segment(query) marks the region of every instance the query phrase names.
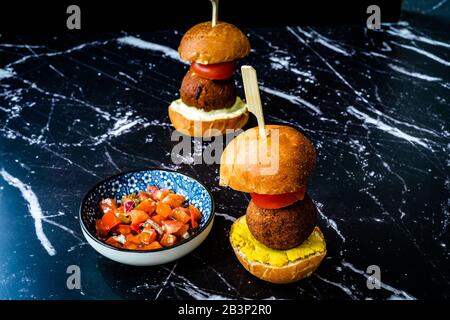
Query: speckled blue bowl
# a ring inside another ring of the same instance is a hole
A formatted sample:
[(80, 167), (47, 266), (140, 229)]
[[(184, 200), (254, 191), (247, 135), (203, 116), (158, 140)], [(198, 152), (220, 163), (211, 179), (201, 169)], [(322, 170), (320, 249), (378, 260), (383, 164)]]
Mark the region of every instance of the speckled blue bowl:
[[(214, 217), (214, 202), (211, 194), (203, 184), (193, 178), (178, 172), (161, 169), (150, 169), (146, 170), (125, 172), (113, 176), (102, 181), (96, 185), (87, 193), (82, 202), (79, 213), (81, 229), (88, 243), (99, 253), (115, 261), (126, 264), (140, 266), (158, 265), (178, 259), (189, 253), (204, 241), (212, 228)], [(95, 221), (100, 218), (99, 204), (102, 199), (109, 198), (120, 199), (127, 194), (136, 193), (140, 190), (145, 190), (148, 185), (155, 185), (161, 188), (168, 188), (185, 197), (188, 201), (202, 212), (203, 217), (196, 232), (188, 238), (179, 242), (173, 246), (150, 251), (140, 250), (130, 250), (114, 247), (103, 242), (96, 237)]]

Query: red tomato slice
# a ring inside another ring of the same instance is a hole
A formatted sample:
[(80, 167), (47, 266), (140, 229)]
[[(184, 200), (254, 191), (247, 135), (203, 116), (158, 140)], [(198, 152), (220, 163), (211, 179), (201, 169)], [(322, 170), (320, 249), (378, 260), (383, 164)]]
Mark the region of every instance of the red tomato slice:
[(166, 220), (161, 222), (164, 228), (165, 232), (170, 233), (168, 234), (173, 234), (177, 232), (182, 228), (184, 224), (182, 222), (174, 220)]
[(191, 66), (191, 71), (200, 76), (201, 77), (206, 78), (212, 80), (224, 80), (230, 78), (233, 74), (235, 70), (236, 66), (234, 61), (226, 62), (214, 64), (202, 64), (193, 62)]
[(267, 209), (276, 209), (288, 206), (296, 202), (296, 201), (303, 200), (306, 189), (306, 187), (301, 187), (298, 191), (290, 193), (280, 194), (275, 195), (263, 194), (251, 193), (251, 197), (256, 206)]

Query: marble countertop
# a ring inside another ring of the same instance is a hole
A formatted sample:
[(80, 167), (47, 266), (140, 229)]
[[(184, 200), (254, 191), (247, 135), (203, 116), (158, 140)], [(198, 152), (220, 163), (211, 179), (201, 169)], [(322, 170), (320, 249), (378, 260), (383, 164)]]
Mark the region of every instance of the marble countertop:
[[(179, 60), (176, 48), (182, 36), (180, 31), (169, 30), (163, 32), (60, 35), (0, 35), (0, 246), (0, 299), (229, 299), (425, 299), (450, 297), (450, 253), (449, 249), (450, 195), (450, 49), (448, 25), (438, 20), (417, 17), (384, 26), (382, 31), (369, 31), (360, 27), (290, 27), (270, 29), (246, 29), (254, 51), (244, 62), (254, 66), (258, 72), (267, 123), (292, 125), (310, 137), (318, 152), (317, 168), (309, 183), (309, 193), (318, 206), (318, 223), (327, 238), (328, 255), (314, 275), (296, 284), (278, 286), (262, 282), (247, 273), (234, 256), (227, 239), (231, 223), (244, 213), (249, 200), (247, 195), (218, 187), (218, 165), (193, 164), (193, 157), (185, 157), (180, 165), (171, 161), (172, 129), (166, 107), (175, 98), (187, 66)], [(208, 239), (191, 254), (174, 263), (156, 267), (138, 268), (121, 265), (98, 255), (83, 239), (77, 217), (81, 199), (90, 187), (100, 180), (118, 172), (143, 167), (159, 167), (178, 170), (201, 180), (211, 189), (217, 205), (215, 224)], [(68, 265), (79, 265), (81, 272), (81, 290), (69, 290), (66, 285)], [(381, 271), (381, 289), (367, 288), (366, 271), (369, 265), (378, 265)], [(253, 118), (247, 127), (257, 124)]]

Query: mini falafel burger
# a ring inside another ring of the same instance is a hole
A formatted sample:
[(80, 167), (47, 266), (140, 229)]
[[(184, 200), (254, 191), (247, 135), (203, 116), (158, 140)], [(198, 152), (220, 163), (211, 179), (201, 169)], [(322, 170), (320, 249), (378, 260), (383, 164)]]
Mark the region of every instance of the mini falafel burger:
[(168, 109), (170, 119), (175, 129), (186, 135), (200, 137), (223, 135), (228, 130), (236, 130), (242, 128), (247, 122), (249, 117), (246, 104), (237, 94), (235, 84), (232, 78), (236, 68), (236, 60), (243, 58), (250, 53), (250, 44), (248, 39), (242, 31), (232, 24), (219, 21), (214, 27), (209, 21), (195, 25), (185, 33), (178, 49), (181, 59), (191, 63), (190, 67), (182, 82), (180, 92), (180, 99), (173, 101)]
[(315, 166), (317, 153), (309, 139), (292, 127), (277, 125), (265, 125), (266, 138), (261, 138), (257, 127), (243, 132), (228, 144), (221, 157), (219, 184), (243, 192), (250, 193), (251, 199), (245, 215), (236, 220), (231, 227), (230, 238), (231, 245), (240, 263), (253, 275), (263, 280), (274, 283), (291, 283), (311, 275), (320, 264), (326, 254), (326, 245), (324, 237), (316, 222), (316, 207), (306, 192), (307, 181)]

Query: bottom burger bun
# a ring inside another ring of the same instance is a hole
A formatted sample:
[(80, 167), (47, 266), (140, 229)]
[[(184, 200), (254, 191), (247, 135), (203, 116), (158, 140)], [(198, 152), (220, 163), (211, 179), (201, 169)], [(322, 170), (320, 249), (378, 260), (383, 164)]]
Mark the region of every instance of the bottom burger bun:
[[(244, 104), (239, 98), (234, 107), (228, 108), (233, 112), (223, 112), (223, 116), (219, 110), (211, 111), (207, 113), (199, 109), (193, 107), (185, 106), (181, 108), (177, 107), (183, 103), (178, 100), (174, 101), (169, 107), (168, 110), (170, 120), (176, 130), (186, 135), (196, 137), (208, 137), (221, 135), (227, 133), (226, 130), (238, 130), (245, 126), (249, 117), (245, 104), (242, 107), (237, 104)], [(196, 119), (190, 118), (184, 110), (191, 112), (189, 113), (196, 112), (201, 113), (203, 117)], [(214, 116), (207, 117), (210, 112)]]
[(308, 239), (298, 247), (287, 250), (277, 250), (271, 249), (258, 242), (251, 234), (247, 226), (245, 216), (243, 216), (233, 223), (230, 234), (230, 241), (234, 251), (239, 261), (248, 272), (260, 279), (273, 283), (281, 284), (294, 282), (309, 276), (315, 271), (322, 261), (326, 254), (326, 244), (322, 232), (317, 226)]

